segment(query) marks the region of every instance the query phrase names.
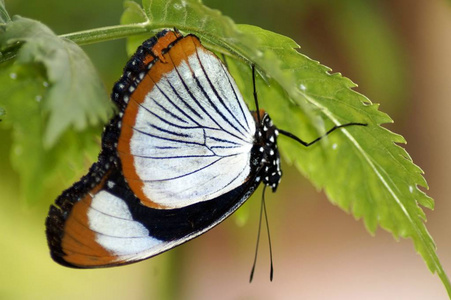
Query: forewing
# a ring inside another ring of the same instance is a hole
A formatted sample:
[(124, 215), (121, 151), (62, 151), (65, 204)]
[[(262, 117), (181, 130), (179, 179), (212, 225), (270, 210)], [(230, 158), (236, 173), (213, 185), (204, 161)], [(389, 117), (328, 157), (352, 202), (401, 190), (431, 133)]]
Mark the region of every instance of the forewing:
[(156, 61), (131, 94), (129, 102), (124, 112), (118, 149), (125, 177), (131, 188), (144, 204), (152, 207), (175, 208), (213, 199), (232, 190), (245, 182), (251, 172), (250, 159), (255, 130), (255, 123), (234, 82), (221, 62), (215, 55), (204, 48), (194, 36), (187, 36), (173, 45), (165, 55), (163, 60)]

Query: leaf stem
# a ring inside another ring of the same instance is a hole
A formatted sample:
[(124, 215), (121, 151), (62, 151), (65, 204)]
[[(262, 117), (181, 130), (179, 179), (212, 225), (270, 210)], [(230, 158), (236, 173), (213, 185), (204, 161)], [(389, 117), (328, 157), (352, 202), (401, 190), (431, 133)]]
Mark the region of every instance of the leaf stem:
[[(116, 25), (103, 27), (59, 35), (59, 37), (68, 39), (79, 45), (85, 45), (129, 37), (129, 36), (147, 33), (155, 29), (160, 29), (166, 27), (174, 27), (168, 24), (157, 24), (146, 21), (147, 22), (123, 25)], [(0, 64), (15, 57), (22, 43), (18, 43), (9, 49), (5, 49), (0, 57)], [(228, 51), (226, 51), (214, 43), (208, 43), (212, 49), (226, 54), (226, 55), (242, 57), (233, 50), (226, 47)], [(178, 28), (183, 30), (185, 28)]]
[[(131, 35), (142, 34), (151, 31), (150, 22), (144, 22), (142, 23), (124, 25), (117, 25), (98, 28), (60, 35), (59, 37), (68, 39), (79, 45), (84, 45), (128, 37)], [(4, 49), (0, 54), (0, 64), (5, 62), (15, 57), (23, 42), (18, 42)]]
[[(174, 27), (174, 24), (152, 23), (149, 21), (146, 22), (123, 25), (117, 25), (104, 27), (82, 31), (60, 35), (61, 38), (66, 38), (80, 45), (84, 45), (128, 37), (134, 35), (147, 33), (155, 29), (170, 28)], [(226, 44), (220, 45), (218, 48), (218, 44), (213, 42), (207, 41), (208, 46), (212, 50), (220, 52), (230, 56), (238, 57), (244, 60), (244, 56), (239, 54), (239, 51), (232, 49)], [(179, 25), (178, 29), (193, 32), (199, 31), (197, 28), (185, 28)], [(199, 32), (205, 37), (206, 33), (204, 32)]]
[[(84, 45), (117, 39), (124, 38), (133, 35), (142, 34), (151, 31), (153, 27), (157, 28), (159, 27), (151, 26), (150, 22), (142, 22), (144, 23), (139, 23), (124, 25), (118, 25), (110, 26), (87, 30), (66, 34), (60, 35), (59, 37), (68, 39), (74, 42), (79, 45)], [(5, 62), (15, 57), (22, 43), (18, 42), (12, 46), (7, 48), (3, 50), (0, 56), (0, 63)]]
[(140, 23), (124, 25), (120, 25), (110, 26), (93, 29), (60, 35), (61, 38), (66, 38), (80, 45), (85, 45), (105, 41), (123, 38), (127, 37), (131, 35), (141, 34), (149, 32), (149, 22), (143, 22), (145, 23)]

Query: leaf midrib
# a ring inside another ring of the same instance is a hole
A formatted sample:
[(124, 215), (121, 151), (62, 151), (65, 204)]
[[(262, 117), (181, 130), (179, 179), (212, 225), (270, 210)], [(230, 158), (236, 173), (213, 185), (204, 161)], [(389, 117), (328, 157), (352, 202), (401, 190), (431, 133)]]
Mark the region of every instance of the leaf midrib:
[[(381, 173), (377, 169), (370, 157), (357, 141), (346, 128), (343, 128), (342, 131), (348, 139), (354, 146), (362, 156), (369, 166), (385, 187), (389, 193), (395, 201), (406, 217), (413, 228), (415, 233), (420, 239), (422, 243), (425, 247), (429, 256), (434, 264), (434, 271), (440, 271), (441, 269), (437, 262), (435, 258), (435, 252), (431, 248), (425, 238), (421, 230), (413, 220), (410, 213), (408, 212), (406, 207), (404, 206), (399, 197), (389, 184)], [(340, 125), (340, 123), (335, 117), (331, 111), (326, 107), (320, 104), (307, 94), (303, 93), (304, 97), (313, 105), (321, 109), (324, 114), (336, 125)]]

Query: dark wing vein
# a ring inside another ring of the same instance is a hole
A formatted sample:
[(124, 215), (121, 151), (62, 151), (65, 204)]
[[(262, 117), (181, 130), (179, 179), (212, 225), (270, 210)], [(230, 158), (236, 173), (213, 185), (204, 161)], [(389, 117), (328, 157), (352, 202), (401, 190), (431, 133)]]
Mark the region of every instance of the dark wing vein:
[[(181, 97), (175, 88), (170, 81), (169, 78), (166, 77), (166, 79), (169, 85), (173, 91), (174, 93), (180, 100), (182, 102), (188, 107), (190, 111), (198, 117), (198, 118), (203, 119), (203, 117), (187, 102), (185, 100), (183, 97)], [(176, 69), (175, 65), (174, 68), (175, 69)], [(176, 72), (178, 73), (177, 70)]]
[(193, 142), (182, 140), (173, 139), (165, 137), (158, 136), (141, 130), (134, 127), (132, 127), (132, 129), (147, 136), (153, 137), (155, 138), (169, 141), (174, 142), (185, 144), (192, 144), (194, 145), (207, 146), (203, 143)]
[[(238, 132), (242, 134), (242, 132), (226, 118), (209, 96), (204, 87), (201, 83), (198, 77), (193, 73), (193, 76), (198, 86), (205, 97), (211, 105), (211, 106), (223, 120), (224, 120), (233, 128)], [(238, 135), (233, 134), (233, 136), (234, 136), (242, 140), (244, 140), (242, 138), (237, 136)], [(216, 120), (213, 120), (218, 126), (222, 128), (218, 123)], [(207, 79), (207, 81), (210, 81), (208, 77), (209, 76), (204, 73)], [(202, 70), (204, 68), (203, 67), (201, 63), (200, 62)], [(226, 131), (224, 128), (222, 130)]]
[[(221, 160), (225, 158), (235, 156), (240, 154), (242, 153), (236, 153), (234, 154), (228, 155), (226, 156), (218, 157), (218, 159), (212, 162), (207, 165), (190, 172), (183, 174), (182, 175), (170, 178), (154, 180), (150, 180), (134, 179), (130, 179), (133, 180), (141, 180), (144, 182), (157, 182), (168, 181), (177, 179), (191, 175), (203, 170), (215, 164)], [(241, 173), (237, 173), (238, 175)]]
[[(173, 113), (165, 107), (158, 102), (157, 101), (156, 99), (152, 98), (151, 98), (157, 106), (161, 108), (164, 112), (170, 115), (174, 118), (185, 123), (189, 123), (187, 121), (179, 117)], [(155, 113), (146, 108), (145, 109), (145, 110), (152, 114), (164, 122), (169, 122)], [(142, 107), (144, 108), (143, 105)]]
[(209, 76), (206, 71), (201, 59), (200, 58), (196, 47), (196, 56), (198, 60), (202, 70), (209, 84), (215, 95), (219, 101), (226, 110), (232, 117), (241, 127), (245, 132), (243, 132), (234, 125), (221, 111), (213, 102), (210, 98), (208, 98), (210, 102), (213, 106), (217, 112), (225, 121), (237, 131), (244, 135), (246, 135), (246, 129), (231, 111), (217, 91), (216, 87), (212, 82)]
[(172, 130), (162, 128), (151, 123), (149, 123), (149, 126), (154, 128), (161, 132), (162, 132), (173, 135), (181, 137), (192, 137), (188, 134), (182, 133), (181, 132), (171, 131)]
[[(171, 105), (184, 115), (184, 116), (190, 120), (194, 123), (198, 125), (200, 125), (199, 123), (194, 120), (194, 119), (181, 108), (172, 101), (163, 91), (160, 87), (158, 83), (156, 82), (149, 76), (150, 78), (154, 83), (154, 85), (168, 101)], [(153, 100), (156, 102), (156, 99)]]
[(219, 138), (213, 137), (214, 136), (209, 136), (208, 138), (216, 141), (226, 143), (233, 144), (238, 146), (242, 146), (241, 145), (237, 143), (232, 141)]
[[(234, 97), (239, 107), (244, 120), (245, 120), (245, 124), (248, 130), (250, 131), (248, 120), (246, 116), (245, 112), (242, 106), (242, 101), (239, 100), (238, 96), (234, 87), (232, 83), (228, 74), (228, 72), (223, 64), (221, 64), (221, 67), (223, 71), (225, 77), (226, 77), (232, 91), (233, 91)], [(247, 107), (246, 108), (247, 110)]]
[[(204, 113), (223, 131), (232, 136), (244, 142), (248, 142), (241, 137), (229, 131), (224, 128), (216, 121), (214, 117), (210, 115), (194, 96), (187, 85), (186, 84), (181, 75), (177, 67), (175, 65), (175, 69), (184, 87), (190, 96), (191, 98)], [(185, 58), (185, 60), (191, 72), (191, 74), (200, 89), (209, 102), (213, 105), (213, 107), (217, 112), (217, 108), (208, 96), (205, 91), (203, 87), (200, 83), (198, 78), (196, 77), (194, 72), (191, 67), (187, 58)], [(241, 133), (238, 129), (237, 131)]]
[(168, 181), (177, 179), (188, 176), (194, 174), (211, 166), (219, 161), (223, 159), (223, 157), (219, 157), (218, 159), (205, 166), (202, 167), (190, 172), (183, 174), (182, 175), (170, 178), (154, 180), (144, 180), (140, 179), (144, 182), (157, 182)]
[(242, 169), (241, 171), (236, 173), (237, 174), (232, 180), (222, 187), (222, 189), (225, 189), (226, 188), (234, 182), (244, 171), (247, 167), (247, 165), (245, 165)]

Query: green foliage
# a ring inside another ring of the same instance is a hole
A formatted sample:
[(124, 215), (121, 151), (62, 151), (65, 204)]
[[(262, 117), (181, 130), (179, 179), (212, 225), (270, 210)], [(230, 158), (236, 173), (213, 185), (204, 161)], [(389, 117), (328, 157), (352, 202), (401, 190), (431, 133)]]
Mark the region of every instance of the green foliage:
[(95, 158), (95, 153), (99, 151), (99, 142), (94, 139), (92, 129), (81, 135), (73, 130), (66, 130), (60, 137), (57, 145), (49, 149), (43, 146), (46, 127), (44, 120), (45, 115), (42, 102), (47, 89), (45, 82), (37, 69), (19, 66), (3, 66), (0, 70), (0, 81), (3, 85), (0, 91), (1, 104), (7, 112), (1, 125), (8, 128), (12, 126), (14, 143), (11, 149), (11, 161), (14, 168), (20, 173), (23, 197), (30, 202), (34, 202), (40, 199), (45, 187), (58, 183), (66, 184), (69, 179), (73, 179), (74, 173), (78, 173), (87, 160), (86, 155), (81, 155), (82, 151), (90, 154), (90, 161)]
[(0, 44), (3, 49), (23, 43), (17, 54), (16, 63), (22, 65), (41, 64), (45, 67), (49, 88), (42, 102), (42, 107), (48, 114), (48, 123), (44, 136), (44, 146), (49, 147), (53, 146), (61, 134), (71, 126), (78, 130), (86, 128), (88, 124), (94, 125), (100, 121), (106, 122), (110, 108), (110, 103), (100, 80), (97, 75), (95, 70), (86, 54), (75, 43), (58, 37), (42, 23), (21, 17), (14, 17), (12, 22), (8, 22), (5, 27), (5, 33), (0, 36)]
[[(324, 189), (331, 201), (358, 219), (362, 218), (369, 232), (374, 233), (379, 226), (398, 237), (410, 238), (432, 272), (436, 271), (450, 294), (451, 286), (435, 252), (435, 244), (424, 226), (425, 214), (419, 205), (433, 209), (433, 200), (417, 187), (428, 187), (420, 169), (416, 166), (403, 148), (395, 143), (405, 143), (405, 139), (379, 126), (392, 120), (366, 98), (352, 90), (356, 85), (339, 74), (331, 74), (328, 68), (297, 52), (298, 45), (289, 38), (250, 25), (237, 25), (230, 19), (194, 0), (143, 0), (143, 8), (134, 2), (126, 2), (123, 16), (124, 32), (120, 33), (120, 27), (115, 27), (114, 37), (132, 29), (134, 33), (150, 32), (155, 33), (164, 28), (177, 28), (183, 32), (196, 34), (207, 48), (226, 55), (230, 69), (249, 105), (253, 107), (252, 84), (249, 64), (255, 65), (259, 73), (257, 84), (261, 105), (271, 116), (277, 126), (293, 133), (309, 142), (333, 126), (350, 122), (368, 123), (368, 127), (349, 127), (329, 136), (320, 143), (307, 149), (290, 140), (279, 137), (282, 155), (291, 162), (320, 189)], [(13, 154), (13, 163), (24, 179), (25, 190), (38, 180), (39, 168), (55, 167), (69, 157), (56, 150), (55, 155), (61, 159), (46, 163), (49, 153), (43, 151), (62, 139), (61, 134), (68, 134), (67, 143), (77, 143), (68, 128), (84, 129), (91, 123), (105, 119), (109, 108), (92, 67), (81, 50), (73, 44), (57, 37), (41, 23), (22, 18), (14, 18), (11, 23), (6, 13), (0, 6), (0, 17), (8, 23), (0, 28), (7, 31), (0, 38), (0, 45), (6, 53), (15, 52), (19, 41), (21, 46), (15, 63), (22, 67), (31, 68), (41, 84), (32, 77), (11, 75), (18, 69), (2, 66), (1, 80), (9, 80), (11, 86), (0, 94), (0, 105), (6, 108), (8, 122), (15, 127)], [(148, 35), (144, 36), (135, 36), (129, 39), (128, 50), (130, 54)], [(28, 153), (26, 158), (17, 156), (31, 147), (37, 153)], [(70, 155), (74, 156), (81, 146), (77, 144)], [(108, 35), (108, 29), (103, 29), (101, 41)], [(42, 82), (49, 82), (49, 88), (42, 87)], [(42, 95), (42, 101), (37, 102), (37, 95)]]
[[(81, 169), (85, 158), (81, 153), (98, 149), (98, 144), (92, 135), (94, 124), (106, 122), (112, 111), (110, 103), (103, 87), (88, 57), (75, 43), (59, 38), (44, 25), (39, 22), (19, 17), (15, 17), (1, 26), (0, 49), (10, 61), (14, 57), (14, 64), (4, 60), (0, 70), (2, 86), (0, 90), (0, 107), (6, 110), (4, 126), (12, 127), (14, 140), (11, 152), (11, 161), (16, 171), (20, 174), (24, 198), (30, 202), (36, 201), (41, 196), (45, 186), (57, 178), (61, 182), (73, 175), (73, 171)], [(87, 129), (90, 124), (92, 129), (81, 134), (76, 133)], [(4, 12), (2, 16), (8, 15)]]
[(6, 10), (4, 3), (4, 0), (0, 0), (0, 23), (5, 23), (10, 21), (10, 19), (9, 15)]

